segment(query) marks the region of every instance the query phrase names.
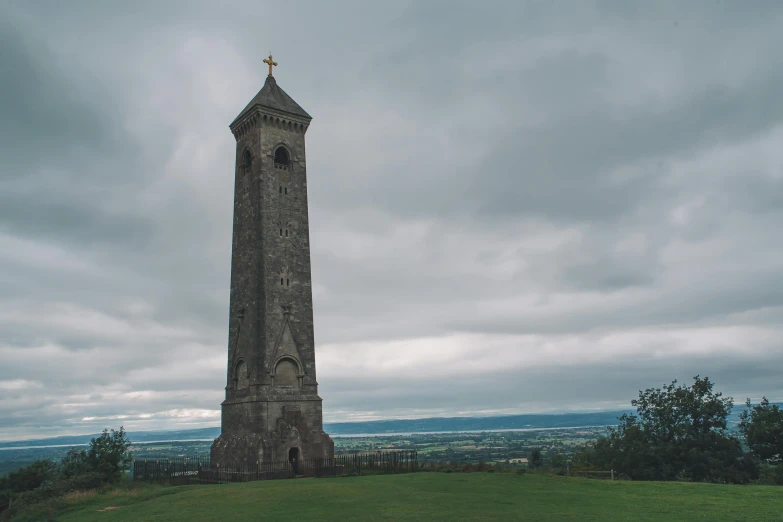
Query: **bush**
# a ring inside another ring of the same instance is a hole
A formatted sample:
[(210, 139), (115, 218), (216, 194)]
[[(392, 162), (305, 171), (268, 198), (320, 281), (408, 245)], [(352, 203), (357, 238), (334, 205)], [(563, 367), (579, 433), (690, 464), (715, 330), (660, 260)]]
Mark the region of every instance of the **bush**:
[(559, 475), (567, 475), (567, 461), (564, 455), (560, 453), (553, 453), (550, 458), (549, 466), (551, 473)]
[(105, 484), (105, 475), (99, 472), (91, 472), (80, 475), (78, 475), (69, 479), (65, 479), (58, 482), (57, 486), (62, 493), (66, 493), (74, 491), (85, 491), (99, 488)]
[(753, 406), (748, 398), (746, 402), (746, 410), (740, 414), (740, 430), (752, 454), (763, 463), (774, 464), (783, 462), (783, 411), (776, 404), (770, 404), (767, 398), (763, 397), (759, 405)]
[(37, 488), (46, 480), (51, 480), (57, 477), (58, 471), (58, 466), (56, 462), (48, 460), (39, 460), (25, 467), (19, 468), (17, 471), (9, 473), (6, 477), (0, 478), (0, 490), (8, 490), (15, 493), (19, 493)]
[(92, 471), (86, 451), (75, 448), (70, 448), (65, 457), (62, 457), (60, 471), (63, 477), (68, 478), (91, 472)]
[(132, 461), (132, 457), (129, 451), (131, 443), (122, 426), (119, 431), (111, 430), (111, 433), (106, 429), (100, 437), (91, 439), (90, 447), (87, 453), (87, 460), (92, 471), (96, 471), (103, 474), (110, 481), (116, 481), (120, 479), (122, 472), (128, 469)]
[(681, 480), (699, 482), (734, 483), (747, 483), (758, 476), (758, 467), (750, 456), (743, 453), (741, 443), (727, 431), (727, 419), (733, 404), (732, 399), (713, 392), (713, 385), (708, 378), (700, 379), (697, 375), (692, 386), (676, 386), (676, 380), (660, 389), (649, 389), (639, 393), (639, 398), (631, 402), (637, 409), (637, 415), (624, 415), (619, 418), (621, 424), (606, 437), (601, 437), (592, 445), (583, 448), (574, 455), (574, 469), (618, 470), (623, 477), (640, 480)]
[(759, 477), (756, 483), (764, 485), (783, 485), (783, 465), (763, 465), (760, 470)]
[(62, 460), (61, 465), (61, 472), (64, 477), (69, 478), (93, 472), (101, 473), (107, 481), (112, 482), (119, 480), (123, 472), (129, 468), (132, 458), (129, 448), (132, 444), (122, 426), (119, 431), (111, 430), (106, 430), (98, 437), (91, 440), (89, 449), (85, 451), (72, 448)]
[[(12, 506), (5, 515), (10, 517), (27, 509), (33, 505), (45, 503), (74, 491), (83, 491), (97, 489), (106, 484), (105, 477), (102, 473), (95, 472), (92, 472), (70, 478), (60, 478), (54, 481), (46, 481), (37, 488), (23, 492), (14, 496)], [(8, 500), (4, 506), (8, 506)]]
[[(10, 474), (0, 480), (0, 513), (9, 506), (9, 500), (13, 500), (12, 507), (2, 514), (8, 518), (34, 504), (52, 504), (51, 500), (70, 492), (96, 489), (109, 482), (118, 481), (122, 476), (122, 472), (129, 468), (132, 459), (129, 449), (131, 443), (123, 427), (118, 431), (106, 429), (100, 437), (93, 438), (87, 451), (71, 448), (59, 464), (51, 461), (39, 461)], [(47, 506), (38, 506), (42, 509)]]
[(537, 469), (543, 467), (543, 456), (541, 451), (538, 447), (531, 452), (528, 466), (533, 469)]

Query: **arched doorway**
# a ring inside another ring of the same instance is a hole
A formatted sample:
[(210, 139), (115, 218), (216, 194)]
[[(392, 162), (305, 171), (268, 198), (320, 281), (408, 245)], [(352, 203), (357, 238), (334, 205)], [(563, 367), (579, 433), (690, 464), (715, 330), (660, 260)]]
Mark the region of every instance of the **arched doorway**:
[(295, 474), (299, 475), (299, 465), (300, 455), (299, 448), (295, 447), (289, 450), (288, 460), (291, 465), (293, 470)]

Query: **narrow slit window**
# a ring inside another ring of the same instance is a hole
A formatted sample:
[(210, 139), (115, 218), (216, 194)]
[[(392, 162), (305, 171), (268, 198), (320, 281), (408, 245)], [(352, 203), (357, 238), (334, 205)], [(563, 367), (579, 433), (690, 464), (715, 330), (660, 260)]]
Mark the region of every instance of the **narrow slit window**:
[(283, 236), (283, 230), (281, 227), (280, 232), (280, 236)]
[(281, 286), (283, 286), (284, 282), (284, 280), (282, 277), (280, 281)]
[(285, 187), (284, 192), (286, 195), (288, 194), (287, 187)]
[(288, 229), (286, 229), (285, 232), (285, 237), (288, 237)]
[(286, 279), (286, 286), (289, 286), (290, 282), (290, 280), (288, 279)]
[(283, 189), (281, 185), (279, 188), (279, 193), (281, 194), (283, 193)]

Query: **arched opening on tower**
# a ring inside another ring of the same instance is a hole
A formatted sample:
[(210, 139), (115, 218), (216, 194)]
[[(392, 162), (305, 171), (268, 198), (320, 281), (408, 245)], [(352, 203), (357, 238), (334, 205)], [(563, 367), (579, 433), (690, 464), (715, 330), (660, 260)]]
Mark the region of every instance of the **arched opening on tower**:
[(237, 364), (235, 370), (234, 380), (235, 384), (235, 389), (238, 390), (246, 389), (248, 387), (249, 381), (247, 370), (247, 366), (244, 360), (240, 360)]
[(252, 166), (252, 156), (249, 150), (245, 150), (244, 154), (243, 154), (241, 166), (245, 169), (250, 169)]
[(298, 474), (299, 466), (299, 448), (294, 447), (289, 450), (288, 459), (292, 467), (295, 474)]
[(274, 156), (274, 162), (276, 166), (288, 166), (290, 163), (290, 157), (288, 152), (286, 148), (280, 145), (275, 151)]
[(275, 368), (274, 382), (275, 386), (288, 386), (298, 388), (299, 386), (299, 368), (295, 361), (287, 357), (280, 360), (277, 364)]

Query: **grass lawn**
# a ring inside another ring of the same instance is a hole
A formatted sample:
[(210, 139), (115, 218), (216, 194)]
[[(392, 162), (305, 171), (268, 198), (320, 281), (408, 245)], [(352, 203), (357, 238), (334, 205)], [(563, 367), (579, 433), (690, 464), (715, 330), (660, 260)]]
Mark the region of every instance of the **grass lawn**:
[(71, 509), (57, 517), (57, 521), (170, 521), (323, 520), (327, 521), (434, 520), (450, 521), (500, 519), (518, 520), (639, 521), (783, 521), (783, 488), (770, 486), (736, 486), (686, 483), (616, 482), (528, 474), (474, 473), (418, 473), (403, 475), (386, 475), (343, 478), (283, 480), (209, 486), (151, 487), (111, 494), (86, 496), (73, 500)]

